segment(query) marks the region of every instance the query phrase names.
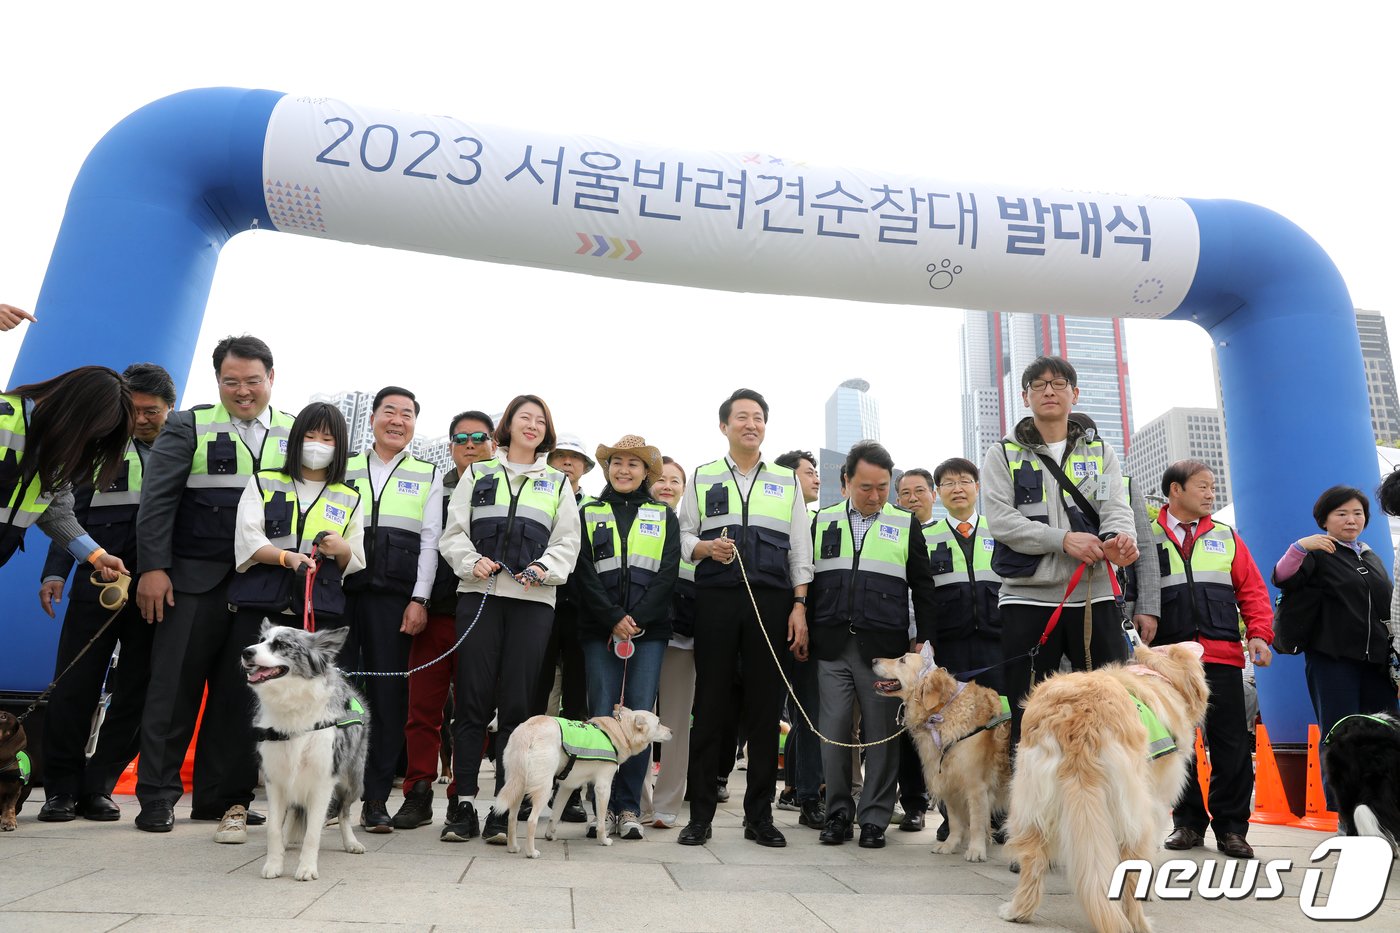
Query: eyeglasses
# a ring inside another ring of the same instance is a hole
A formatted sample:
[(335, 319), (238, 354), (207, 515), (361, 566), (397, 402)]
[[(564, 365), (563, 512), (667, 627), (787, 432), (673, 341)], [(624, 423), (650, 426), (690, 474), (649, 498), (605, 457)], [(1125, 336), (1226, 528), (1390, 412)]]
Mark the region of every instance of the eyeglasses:
[(977, 480), (949, 480), (938, 483), (938, 488), (942, 490), (951, 490), (955, 488), (971, 488), (977, 485)]
[(266, 381), (265, 377), (254, 377), (242, 380), (232, 379), (220, 379), (220, 385), (224, 388), (230, 390), (236, 390), (242, 387), (252, 389), (256, 389), (262, 385)]
[(1069, 388), (1070, 384), (1068, 380), (1063, 378), (1058, 378), (1051, 380), (1034, 380), (1028, 385), (1031, 392), (1042, 392), (1048, 386), (1052, 388), (1056, 391), (1063, 391)]
[(150, 407), (148, 408), (141, 408), (135, 409), (135, 414), (149, 420), (153, 420), (157, 418), (162, 414), (169, 410), (161, 407)]
[(488, 440), (489, 436), (486, 432), (474, 432), (470, 433), (460, 433), (452, 435), (451, 441), (457, 445), (463, 445), (469, 442), (475, 445), (482, 445)]

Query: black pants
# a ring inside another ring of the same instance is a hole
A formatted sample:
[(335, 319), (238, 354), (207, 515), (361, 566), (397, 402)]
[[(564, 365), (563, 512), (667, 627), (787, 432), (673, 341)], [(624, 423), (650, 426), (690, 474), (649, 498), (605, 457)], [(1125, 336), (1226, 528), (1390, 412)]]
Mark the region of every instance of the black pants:
[(242, 649), (257, 642), (262, 613), (251, 611), (235, 614), (227, 610), (228, 577), (206, 593), (174, 592), (175, 606), (166, 608), (163, 621), (156, 624), (151, 653), (151, 675), (142, 720), (137, 795), (143, 805), (160, 800), (173, 805), (182, 795), (181, 767), (194, 729), (206, 683), (209, 694), (195, 752), (193, 813), (201, 818), (218, 817), (230, 806), (252, 802), (258, 766), (251, 729), (254, 699), (241, 664)]
[[(1058, 670), (1063, 657), (1068, 657), (1075, 671), (1087, 670), (1084, 648), (1084, 607), (1066, 606), (1053, 632), (1035, 658), (1020, 658), (1006, 664), (1003, 669), (1005, 692), (1010, 701), (1012, 716), (1011, 744), (1013, 751), (1019, 742), (1025, 698), (1033, 685)], [(1054, 609), (1050, 606), (1014, 604), (1003, 604), (1000, 608), (1003, 627), (1002, 638), (1003, 658), (1018, 658), (1036, 645)], [(1090, 649), (1093, 667), (1128, 659), (1129, 654), (1118, 610), (1112, 600), (1093, 603)]]
[[(1003, 657), (1001, 635), (976, 632), (969, 636), (957, 638), (940, 637), (935, 644), (936, 659), (939, 666), (955, 674), (999, 664)], [(1003, 694), (1004, 669), (998, 666), (969, 678), (973, 682)], [(1082, 648), (1082, 628), (1080, 639)]]
[[(1332, 656), (1315, 651), (1304, 651), (1306, 684), (1322, 737), (1326, 737), (1336, 722), (1348, 715), (1384, 712), (1395, 714), (1397, 710), (1396, 689), (1390, 681), (1386, 664)], [(1329, 780), (1325, 754), (1322, 758), (1322, 777), (1328, 809), (1336, 811), (1337, 803)]]
[[(495, 792), (499, 792), (504, 783), (503, 753), (515, 728), (532, 715), (536, 689), (553, 619), (554, 607), (544, 603), (508, 597), (488, 597), (474, 628), (458, 649), (458, 662), (454, 689), (453, 762), (459, 795), (473, 798), (479, 791), (479, 776), (487, 727), (494, 715), (498, 719)], [(457, 631), (459, 639), (477, 615), (483, 598), (481, 594), (462, 594), (457, 607)]]
[[(370, 715), (370, 739), (366, 762), (362, 801), (386, 801), (392, 790), (395, 770), (404, 747), (408, 710), (407, 677), (367, 676), (360, 679)], [(359, 652), (357, 672), (403, 672), (407, 670), (412, 637), (400, 631), (409, 597), (399, 593), (360, 591), (350, 597), (348, 611), (352, 639)]]
[[(124, 769), (139, 751), (141, 720), (150, 672), (150, 658), (154, 627), (143, 621), (133, 598), (56, 686), (48, 701), (44, 737), (45, 788), (47, 796), (110, 794)], [(70, 599), (63, 620), (55, 667), (55, 677), (62, 673), (112, 614), (94, 601)], [(116, 642), (121, 641), (120, 663), (108, 683), (111, 699), (92, 758), (84, 756), (93, 716)], [(80, 572), (76, 586), (88, 586)]]
[[(577, 607), (571, 602), (560, 602), (556, 606), (550, 635), (531, 712), (580, 720), (589, 718), (584, 657), (577, 629)], [(561, 683), (560, 710), (548, 710), (549, 697), (552, 692), (556, 666), (560, 667)]]
[[(1217, 838), (1226, 833), (1247, 834), (1254, 780), (1251, 756), (1251, 737), (1245, 718), (1242, 668), (1230, 665), (1206, 662), (1204, 666), (1210, 697), (1204, 725), (1204, 732), (1209, 751), (1211, 770), (1208, 802), (1204, 799), (1195, 764), (1190, 764), (1187, 769), (1189, 780), (1173, 811), (1173, 826), (1203, 832), (1209, 822)], [(1194, 732), (1175, 753), (1194, 757)]]
[[(723, 755), (733, 759), (734, 746), (729, 725), (742, 715), (742, 733), (748, 739), (747, 786), (744, 803), (745, 818), (751, 822), (770, 820), (777, 775), (778, 714), (784, 685), (755, 618), (747, 591), (742, 587), (702, 588), (698, 591), (695, 635), (696, 695), (688, 779), (692, 821), (711, 822), (717, 805), (717, 786)], [(753, 587), (763, 626), (777, 653), (787, 651), (787, 621), (793, 601), (788, 589)], [(733, 684), (737, 667), (743, 679), (743, 707), (737, 709)]]

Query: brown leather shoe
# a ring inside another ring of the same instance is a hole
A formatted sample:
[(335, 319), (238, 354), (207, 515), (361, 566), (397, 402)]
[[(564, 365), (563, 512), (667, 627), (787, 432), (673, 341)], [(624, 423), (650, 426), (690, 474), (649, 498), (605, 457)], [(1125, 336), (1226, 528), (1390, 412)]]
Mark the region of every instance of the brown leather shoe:
[(1236, 833), (1224, 833), (1217, 835), (1217, 849), (1231, 858), (1251, 860), (1256, 858), (1253, 848), (1247, 843), (1244, 835)]
[(1163, 844), (1166, 849), (1177, 851), (1189, 850), (1202, 845), (1204, 840), (1202, 833), (1187, 827), (1177, 827), (1166, 839)]

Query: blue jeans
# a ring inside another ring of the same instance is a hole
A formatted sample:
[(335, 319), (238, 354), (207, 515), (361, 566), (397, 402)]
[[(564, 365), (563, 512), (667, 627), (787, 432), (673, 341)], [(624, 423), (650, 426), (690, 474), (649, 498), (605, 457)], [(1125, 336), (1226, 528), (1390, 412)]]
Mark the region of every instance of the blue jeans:
[[(585, 664), (589, 709), (592, 716), (609, 716), (622, 695), (624, 707), (634, 710), (652, 711), (655, 707), (662, 663), (667, 643), (665, 639), (646, 636), (633, 640), (634, 654), (626, 663), (625, 695), (623, 680), (624, 662), (613, 654), (610, 640), (589, 635), (581, 638)], [(642, 789), (650, 756), (643, 751), (622, 763), (614, 780), (608, 810), (615, 815), (627, 810), (639, 814)]]

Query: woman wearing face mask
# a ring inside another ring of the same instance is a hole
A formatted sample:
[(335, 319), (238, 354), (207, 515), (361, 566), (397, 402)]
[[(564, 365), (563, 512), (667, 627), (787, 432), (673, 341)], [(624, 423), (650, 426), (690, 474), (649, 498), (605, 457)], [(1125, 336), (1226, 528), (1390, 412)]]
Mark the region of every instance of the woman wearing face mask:
[[(613, 446), (599, 445), (596, 460), (605, 467), (606, 485), (598, 499), (582, 508), (581, 548), (575, 572), (580, 609), (578, 625), (584, 656), (590, 712), (595, 716), (611, 715), (616, 704), (647, 711), (655, 706), (663, 658), (671, 632), (672, 599), (680, 568), (680, 540), (677, 514), (649, 495), (648, 484), (662, 476), (660, 452), (639, 436), (626, 435)], [(624, 762), (615, 777), (603, 828), (591, 832), (615, 832), (626, 840), (643, 839), (639, 804), (649, 756), (636, 755)]]
[(345, 600), (340, 584), (344, 576), (364, 568), (362, 512), (359, 493), (345, 482), (348, 431), (340, 410), (326, 403), (311, 403), (300, 412), (290, 430), (285, 463), (279, 468), (258, 471), (251, 478), (238, 505), (235, 545), (236, 576), (229, 588), (229, 602), (239, 608), (237, 625), (248, 628), (248, 644), (253, 642), (263, 617), (298, 626), (305, 599), (303, 568), (312, 564), (311, 551), (314, 542), (323, 559), (316, 573), (312, 601), (318, 627), (342, 626)]
[[(657, 711), (662, 724), (672, 729), (673, 739), (663, 747), (661, 768), (655, 778), (648, 774), (642, 798), (643, 823), (659, 828), (674, 828), (685, 793), (689, 756), (690, 723), (695, 687), (693, 644), (695, 598), (694, 565), (682, 560), (671, 606), (672, 633), (662, 660), (657, 696)], [(650, 485), (651, 495), (675, 511), (685, 491), (687, 479), (684, 469), (670, 457), (663, 455), (660, 476)]]

